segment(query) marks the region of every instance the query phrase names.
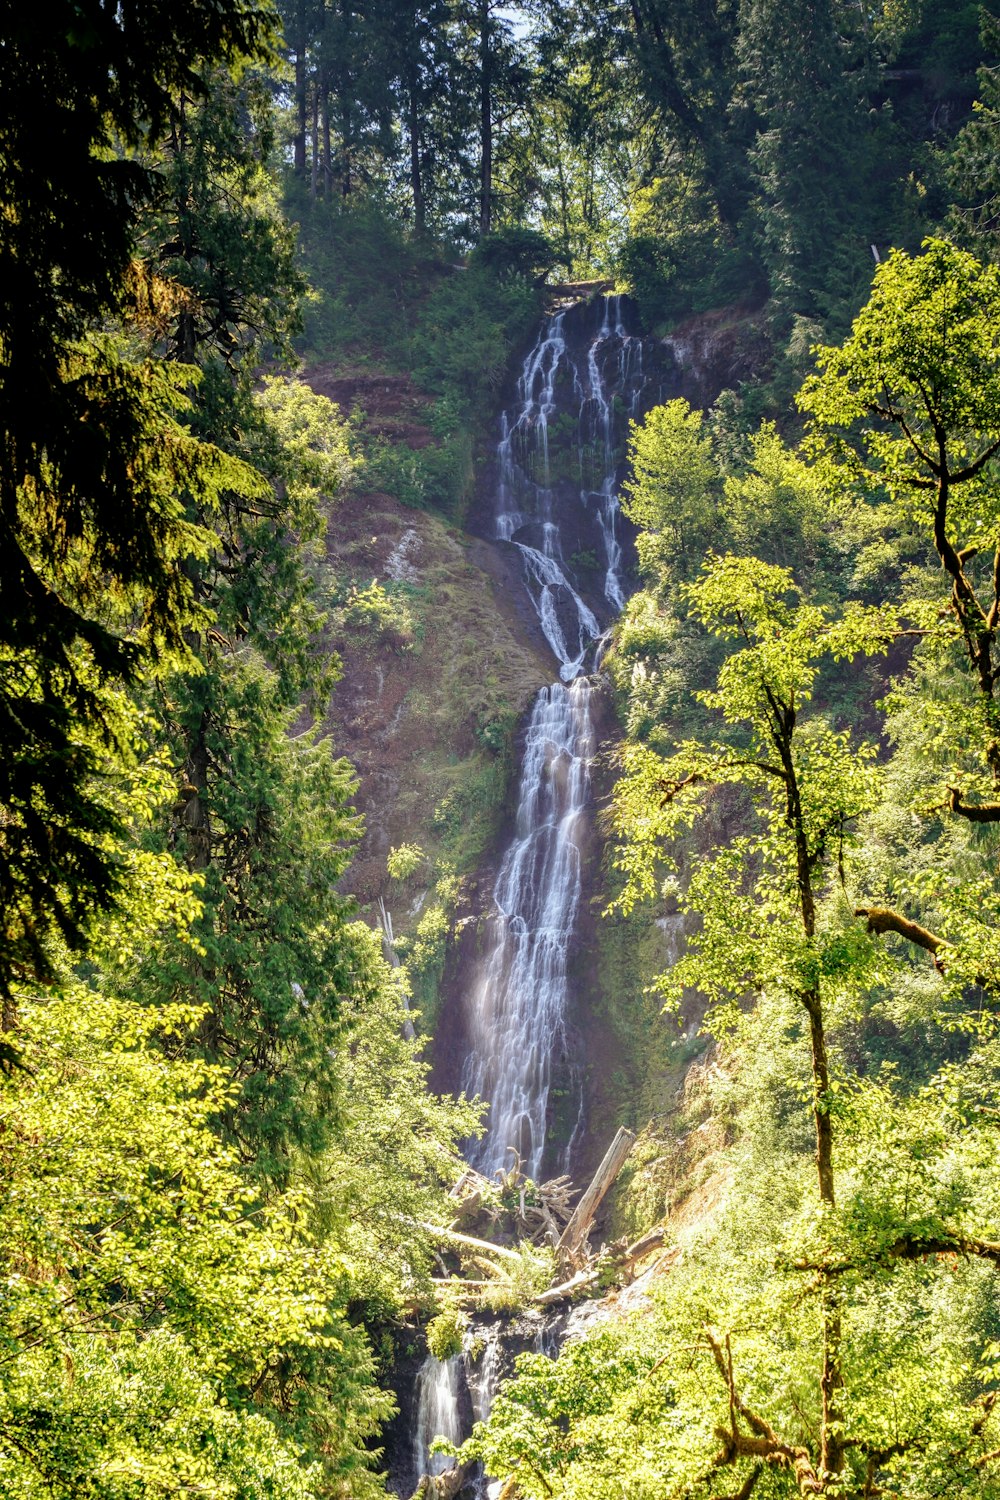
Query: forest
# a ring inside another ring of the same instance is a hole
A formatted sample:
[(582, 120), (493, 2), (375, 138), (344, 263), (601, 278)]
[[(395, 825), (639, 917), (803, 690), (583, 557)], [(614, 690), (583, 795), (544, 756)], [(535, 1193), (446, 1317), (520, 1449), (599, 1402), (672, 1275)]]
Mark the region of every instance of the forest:
[(717, 1500), (1000, 1500), (1000, 8), (957, 0), (222, 0), (0, 0), (0, 1494), (18, 1500)]

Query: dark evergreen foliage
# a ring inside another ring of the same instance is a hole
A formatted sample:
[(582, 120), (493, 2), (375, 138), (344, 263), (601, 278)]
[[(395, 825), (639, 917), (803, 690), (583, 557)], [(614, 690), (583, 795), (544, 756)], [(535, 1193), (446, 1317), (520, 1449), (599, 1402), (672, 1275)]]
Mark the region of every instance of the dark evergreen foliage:
[(0, 798), (8, 812), (0, 838), (0, 919), (4, 936), (0, 988), (7, 994), (12, 972), (47, 972), (45, 945), (50, 930), (77, 942), (90, 909), (109, 905), (117, 882), (116, 863), (105, 839), (117, 818), (94, 778), (102, 765), (102, 748), (117, 741), (113, 713), (101, 703), (105, 686), (133, 679), (145, 652), (179, 647), (193, 599), (180, 559), (206, 545), (186, 516), (181, 496), (187, 488), (209, 501), (222, 481), (254, 489), (254, 480), (187, 436), (176, 420), (185, 403), (184, 382), (131, 352), (105, 330), (123, 318), (155, 318), (158, 291), (132, 263), (138, 214), (156, 191), (156, 175), (132, 153), (160, 138), (177, 94), (201, 92), (201, 71), (210, 62), (269, 56), (272, 16), (256, 3), (109, 6), (91, 4), (7, 4), (2, 17), (3, 77), (0, 129), (4, 233), (0, 239), (0, 421), (0, 551), (4, 560), (0, 718)]

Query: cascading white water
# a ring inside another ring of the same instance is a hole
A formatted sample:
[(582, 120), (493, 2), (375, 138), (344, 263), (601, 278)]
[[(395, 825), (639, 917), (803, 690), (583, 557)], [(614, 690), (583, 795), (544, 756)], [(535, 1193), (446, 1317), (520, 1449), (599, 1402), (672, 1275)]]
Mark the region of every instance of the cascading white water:
[(553, 1055), (565, 1042), (570, 947), (582, 886), (580, 838), (590, 783), (589, 770), (594, 744), (590, 710), (591, 685), (583, 676), (568, 685), (558, 682), (539, 692), (527, 729), (514, 837), (504, 857), (493, 891), (492, 946), (479, 981), (469, 998), (471, 1048), (465, 1078), (467, 1090), (490, 1101), (489, 1131), (475, 1151), (476, 1164), (488, 1174), (509, 1163), (508, 1148), (515, 1147), (528, 1175), (538, 1180), (542, 1162)]
[(463, 1436), (459, 1412), (459, 1400), (462, 1360), (460, 1355), (454, 1355), (443, 1362), (429, 1355), (418, 1374), (417, 1397), (417, 1416), (414, 1437), (414, 1466), (416, 1475), (441, 1473), (453, 1462), (446, 1454), (430, 1454), (430, 1446), (436, 1437), (442, 1437), (455, 1444), (461, 1443)]
[[(494, 535), (520, 549), (527, 592), (559, 669), (559, 679), (538, 693), (527, 723), (513, 836), (495, 880), (487, 954), (466, 1002), (470, 1045), (462, 1085), (490, 1103), (487, 1134), (468, 1148), (471, 1162), (488, 1175), (511, 1164), (510, 1147), (518, 1153), (524, 1172), (538, 1181), (546, 1156), (548, 1120), (555, 1062), (567, 1049), (571, 956), (583, 888), (582, 855), (595, 742), (591, 708), (592, 685), (584, 670), (603, 626), (573, 580), (574, 569), (564, 555), (564, 541), (574, 545), (585, 531), (601, 549), (602, 595), (610, 617), (625, 605), (616, 485), (626, 418), (636, 414), (644, 392), (643, 343), (624, 326), (621, 299), (612, 297), (597, 305), (589, 331), (567, 326), (583, 309), (550, 317), (524, 361), (512, 406), (501, 416)], [(417, 1474), (442, 1471), (448, 1461), (428, 1455), (435, 1434), (459, 1442), (459, 1385), (464, 1380), (477, 1420), (488, 1416), (499, 1376), (500, 1342), (495, 1329), (476, 1372), (457, 1355), (443, 1364), (429, 1355), (419, 1375), (414, 1458)], [(563, 1145), (561, 1167), (565, 1168), (583, 1119), (578, 1069), (576, 1097), (566, 1115), (576, 1121)], [(572, 479), (565, 474), (568, 415), (575, 460)], [(477, 1489), (484, 1497), (492, 1489), (484, 1478)], [(554, 459), (563, 460), (563, 472), (553, 474)]]
[(581, 848), (594, 748), (590, 681), (584, 673), (585, 659), (602, 630), (599, 621), (574, 585), (564, 555), (565, 478), (554, 481), (552, 429), (561, 412), (576, 408), (575, 448), (579, 506), (584, 513), (596, 508), (596, 531), (603, 553), (603, 594), (615, 614), (623, 605), (622, 548), (618, 532), (616, 429), (636, 410), (643, 388), (642, 341), (626, 333), (619, 298), (606, 298), (586, 340), (568, 338), (565, 312), (548, 320), (524, 362), (512, 409), (503, 413), (498, 451), (496, 536), (519, 546), (528, 593), (560, 672), (560, 681), (541, 691), (532, 708), (526, 732), (513, 840), (503, 858), (494, 889), (488, 955), (467, 1000), (471, 1047), (462, 1081), (466, 1089), (490, 1101), (487, 1134), (469, 1150), (474, 1164), (488, 1174), (510, 1164), (513, 1147), (527, 1174), (537, 1180), (543, 1167), (554, 1060), (566, 1050), (570, 957), (582, 893)]
[(478, 1365), (467, 1364), (467, 1373), (474, 1418), (478, 1421), (485, 1421), (489, 1417), (499, 1384), (501, 1353), (501, 1325), (497, 1323), (476, 1330), (476, 1339), (481, 1344)]

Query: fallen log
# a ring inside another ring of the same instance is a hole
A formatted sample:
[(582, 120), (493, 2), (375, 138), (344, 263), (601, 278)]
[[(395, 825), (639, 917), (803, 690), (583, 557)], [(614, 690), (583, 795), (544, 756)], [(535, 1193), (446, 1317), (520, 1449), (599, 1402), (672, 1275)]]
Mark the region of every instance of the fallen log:
[(434, 1225), (420, 1221), (418, 1227), (448, 1243), (491, 1255), (521, 1264), (521, 1257), (518, 1252), (507, 1247), (494, 1244), (459, 1232), (449, 1227)]
[(463, 1292), (467, 1289), (495, 1288), (496, 1284), (495, 1279), (474, 1279), (466, 1277), (449, 1276), (445, 1277), (432, 1277), (428, 1278), (433, 1285), (451, 1289), (457, 1292)]
[(458, 1200), (459, 1204), (458, 1212), (450, 1227), (454, 1230), (464, 1223), (473, 1220), (479, 1213), (482, 1203), (481, 1194), (477, 1191), (473, 1191), (466, 1196)]
[(614, 291), (614, 281), (604, 279), (600, 280), (576, 281), (550, 284), (544, 288), (547, 297), (556, 300), (578, 300), (601, 293)]
[(617, 1177), (636, 1140), (635, 1133), (622, 1126), (614, 1138), (595, 1174), (576, 1206), (559, 1240), (558, 1250), (563, 1259), (571, 1263), (575, 1260), (585, 1243), (598, 1208)]
[(596, 1284), (599, 1272), (595, 1266), (577, 1272), (567, 1280), (544, 1291), (535, 1298), (535, 1304), (542, 1306), (550, 1306), (562, 1301), (570, 1300), (579, 1293)]
[(477, 1193), (481, 1196), (483, 1190), (491, 1186), (490, 1180), (485, 1177), (474, 1168), (467, 1167), (450, 1190), (448, 1196), (453, 1198), (462, 1199), (470, 1193)]
[[(570, 1300), (598, 1283), (604, 1268), (598, 1263), (594, 1263), (576, 1272), (566, 1280), (549, 1288), (534, 1299), (537, 1305), (550, 1306), (562, 1301)], [(624, 1278), (644, 1257), (663, 1246), (666, 1238), (666, 1230), (661, 1226), (649, 1232), (614, 1256), (614, 1270)]]
[(653, 1251), (662, 1248), (666, 1238), (666, 1229), (661, 1226), (646, 1234), (627, 1248), (623, 1258), (623, 1265), (630, 1267)]

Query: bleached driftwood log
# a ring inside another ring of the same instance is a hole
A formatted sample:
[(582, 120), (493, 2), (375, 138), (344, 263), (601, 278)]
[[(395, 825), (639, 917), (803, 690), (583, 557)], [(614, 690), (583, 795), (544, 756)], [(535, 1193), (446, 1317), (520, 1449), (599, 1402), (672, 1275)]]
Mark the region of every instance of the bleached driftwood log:
[(538, 1306), (551, 1306), (561, 1302), (571, 1300), (578, 1294), (596, 1284), (598, 1276), (596, 1266), (577, 1272), (567, 1280), (549, 1288), (536, 1297), (535, 1301)]
[[(625, 1284), (631, 1278), (630, 1274), (638, 1262), (656, 1250), (662, 1248), (666, 1238), (666, 1230), (662, 1227), (657, 1227), (627, 1247), (608, 1247), (608, 1255), (613, 1264), (613, 1274)], [(564, 1281), (549, 1288), (535, 1299), (537, 1305), (548, 1306), (573, 1299), (598, 1284), (603, 1267), (597, 1263), (591, 1263)]]
[(421, 1222), (418, 1227), (449, 1244), (494, 1256), (521, 1264), (521, 1255), (515, 1250), (467, 1235), (445, 1226), (439, 1226)]
[(650, 1231), (626, 1248), (622, 1263), (626, 1269), (631, 1269), (637, 1262), (653, 1251), (663, 1247), (666, 1237), (666, 1229), (662, 1225)]

